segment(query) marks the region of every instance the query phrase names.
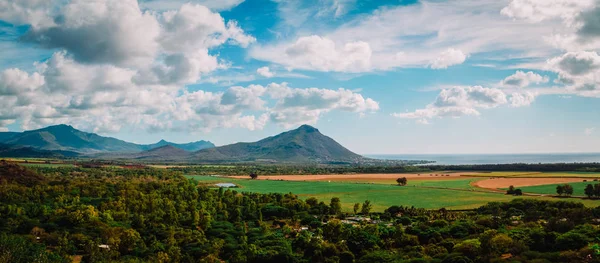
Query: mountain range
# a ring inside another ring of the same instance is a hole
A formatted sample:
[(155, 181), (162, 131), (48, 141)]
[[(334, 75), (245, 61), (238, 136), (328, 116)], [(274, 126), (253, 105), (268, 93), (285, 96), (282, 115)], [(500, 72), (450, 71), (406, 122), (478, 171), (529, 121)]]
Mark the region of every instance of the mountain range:
[(184, 144), (178, 144), (169, 142), (162, 140), (154, 144), (145, 145), (132, 143), (109, 137), (105, 137), (92, 133), (84, 132), (76, 129), (68, 125), (56, 125), (36, 130), (26, 131), (20, 133), (12, 132), (0, 132), (0, 143), (7, 145), (30, 147), (34, 149), (48, 151), (68, 151), (82, 154), (105, 153), (135, 153), (169, 145), (188, 151), (196, 151), (207, 148), (215, 147), (215, 145), (207, 141), (200, 141)]
[(296, 129), (254, 142), (243, 142), (217, 147), (209, 141), (200, 141), (183, 144), (172, 143), (162, 140), (154, 144), (137, 144), (78, 130), (68, 125), (56, 125), (36, 130), (21, 132), (0, 132), (0, 156), (9, 157), (64, 157), (71, 157), (78, 156), (82, 158), (113, 159), (149, 161), (164, 161), (194, 163), (270, 162), (277, 163), (357, 163), (368, 159), (352, 152), (341, 145), (331, 138), (320, 133), (318, 129), (308, 125), (303, 125)]

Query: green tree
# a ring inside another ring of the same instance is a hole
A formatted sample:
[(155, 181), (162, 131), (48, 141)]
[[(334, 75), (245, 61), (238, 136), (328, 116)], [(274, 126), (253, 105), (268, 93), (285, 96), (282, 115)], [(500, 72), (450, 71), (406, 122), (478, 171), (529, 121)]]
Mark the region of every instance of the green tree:
[(562, 196), (564, 193), (565, 192), (564, 185), (557, 185), (556, 188), (556, 193), (560, 196)]
[(401, 177), (403, 178), (399, 178), (395, 181), (399, 184), (397, 185), (403, 186), (407, 185), (407, 178), (405, 177)]
[(564, 187), (564, 194), (567, 196), (571, 196), (573, 194), (574, 190), (572, 186), (568, 184), (566, 184), (562, 187)]
[(594, 188), (592, 184), (588, 184), (585, 189), (584, 192), (584, 193), (588, 198), (592, 198), (594, 195)]
[(372, 209), (372, 205), (370, 201), (368, 200), (364, 200), (366, 201), (362, 204), (361, 213), (365, 215), (368, 215)]
[(354, 214), (357, 214), (360, 208), (360, 204), (359, 203), (355, 203), (353, 207), (353, 210)]
[(331, 199), (330, 206), (330, 213), (336, 215), (341, 213), (342, 207), (341, 203), (340, 198), (336, 197), (334, 197)]

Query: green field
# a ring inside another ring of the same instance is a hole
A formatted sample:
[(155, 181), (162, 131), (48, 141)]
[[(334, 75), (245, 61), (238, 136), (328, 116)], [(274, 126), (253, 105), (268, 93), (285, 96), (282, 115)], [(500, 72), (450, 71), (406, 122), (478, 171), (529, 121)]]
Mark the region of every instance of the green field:
[(482, 180), (481, 178), (471, 178), (467, 179), (445, 180), (408, 180), (408, 186), (428, 187), (437, 188), (465, 189), (469, 190), (474, 189), (478, 189), (478, 188), (471, 186), (470, 183), (475, 181)]
[[(521, 190), (526, 193), (530, 193), (545, 194), (556, 195), (556, 187), (559, 185), (565, 185), (563, 184), (551, 184), (549, 185), (530, 186), (526, 187), (520, 187)], [(599, 182), (588, 181), (590, 182), (579, 182), (567, 183), (570, 185), (574, 188), (574, 192), (573, 195), (576, 196), (585, 196), (584, 191), (585, 187), (589, 184), (596, 184)]]
[[(393, 185), (375, 184), (363, 184), (336, 182), (303, 182), (238, 179), (206, 176), (195, 176), (191, 175), (187, 178), (193, 178), (202, 183), (233, 183), (240, 186), (236, 191), (242, 191), (264, 193), (294, 193), (304, 198), (315, 197), (327, 203), (333, 197), (339, 197), (342, 201), (344, 210), (350, 211), (354, 203), (361, 203), (369, 199), (374, 205), (374, 211), (381, 211), (393, 205), (413, 206), (422, 208), (433, 209), (445, 208), (450, 209), (462, 209), (475, 208), (493, 201), (509, 201), (515, 197), (496, 193), (478, 192), (467, 190), (457, 190), (426, 188), (421, 186), (437, 187), (448, 184), (448, 188), (467, 188), (470, 180), (443, 180), (422, 182), (422, 185), (410, 185), (402, 187)], [(600, 202), (588, 200), (572, 199), (574, 201), (584, 202), (587, 206), (598, 206)], [(521, 197), (550, 200), (560, 200), (554, 198), (546, 197)]]

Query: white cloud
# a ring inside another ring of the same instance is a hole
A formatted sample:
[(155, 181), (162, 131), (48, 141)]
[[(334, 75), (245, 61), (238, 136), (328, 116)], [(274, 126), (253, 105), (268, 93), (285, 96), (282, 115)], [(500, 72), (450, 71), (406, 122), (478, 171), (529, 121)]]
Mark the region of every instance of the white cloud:
[(588, 136), (592, 135), (594, 133), (595, 129), (596, 128), (587, 128), (584, 130), (584, 134)]
[(573, 22), (579, 13), (584, 10), (594, 6), (594, 0), (512, 0), (509, 5), (501, 10), (502, 14), (515, 19), (522, 19), (537, 23), (546, 20), (560, 18), (569, 22)]
[[(307, 32), (316, 32), (310, 25), (287, 38), (282, 36), (278, 43), (253, 47), (250, 53), (251, 57), (293, 68), (320, 71), (353, 72), (367, 72), (405, 67), (419, 67), (430, 66), (438, 59), (434, 67), (441, 68), (463, 62), (462, 55), (476, 56), (480, 59), (508, 60), (516, 58), (540, 62), (544, 60), (547, 56), (556, 52), (556, 44), (549, 41), (540, 41), (540, 37), (571, 33), (576, 30), (559, 21), (549, 20), (543, 24), (511, 19), (499, 13), (507, 1), (486, 0), (424, 1), (409, 5), (390, 6), (365, 15), (358, 16), (333, 29), (320, 29), (317, 36), (307, 36)], [(299, 52), (302, 56), (290, 58), (286, 51), (290, 48), (309, 41), (319, 52)], [(332, 58), (336, 54), (340, 54), (346, 45), (361, 42), (361, 52), (351, 52), (355, 55), (348, 59)], [(324, 45), (325, 40), (331, 44)], [(334, 66), (339, 64), (347, 66)], [(447, 51), (454, 48), (453, 52)]]
[(531, 71), (527, 72), (520, 71), (516, 71), (516, 73), (504, 79), (501, 84), (504, 86), (515, 87), (522, 88), (530, 86), (532, 83), (536, 84), (547, 83), (550, 79), (546, 76), (542, 76)]
[(34, 26), (45, 24), (52, 23), (49, 10), (53, 6), (58, 2), (54, 0), (0, 0), (0, 20), (1, 20), (18, 25), (30, 24)]
[(251, 55), (255, 58), (262, 60), (272, 61), (293, 69), (301, 69), (322, 71), (351, 72), (358, 72), (369, 71), (371, 66), (371, 50), (369, 44), (361, 41), (342, 43), (336, 43), (330, 39), (315, 35), (298, 38), (295, 42), (271, 47), (258, 47), (251, 50)]
[(395, 113), (391, 115), (398, 118), (417, 119), (421, 124), (423, 119), (431, 119), (437, 117), (452, 117), (457, 118), (463, 116), (476, 116), (480, 115), (479, 109), (485, 109), (494, 108), (507, 103), (506, 95), (500, 90), (495, 88), (486, 88), (479, 86), (474, 86), (470, 87), (455, 87), (447, 89), (443, 89), (433, 103), (428, 105), (422, 109), (418, 109), (413, 112), (401, 113)]
[(595, 97), (600, 97), (600, 56), (595, 52), (590, 52), (582, 51), (580, 52), (568, 52), (563, 55), (548, 60), (548, 69), (558, 73), (559, 76), (556, 82), (565, 86), (565, 93), (572, 93), (580, 96)]
[(29, 74), (19, 69), (8, 69), (0, 72), (0, 96), (7, 95), (14, 95), (25, 92), (32, 91), (38, 88), (44, 84), (44, 79), (41, 75), (37, 73)]
[(54, 48), (65, 49), (79, 61), (90, 63), (108, 63), (128, 66), (151, 63), (154, 57), (159, 50), (159, 45), (156, 41), (160, 34), (160, 25), (153, 14), (141, 12), (136, 0), (102, 0), (96, 1), (74, 0), (61, 8), (60, 14), (56, 15), (61, 19), (55, 19), (55, 23), (48, 25), (40, 25), (32, 28), (25, 37), (26, 40), (37, 43), (48, 48)]
[(432, 62), (431, 67), (433, 69), (445, 69), (449, 67), (449, 66), (461, 64), (465, 61), (467, 57), (462, 51), (451, 48), (449, 48), (449, 49), (443, 52)]
[(262, 68), (258, 68), (256, 72), (260, 75), (264, 77), (269, 78), (273, 77), (275, 74), (275, 73), (270, 71), (269, 67), (260, 67)]
[(528, 106), (535, 101), (535, 94), (531, 92), (522, 92), (520, 93), (513, 93), (510, 98), (511, 106), (514, 107), (519, 107)]
[(312, 88), (305, 89), (289, 88), (286, 83), (277, 84), (273, 83), (267, 86), (267, 92), (273, 98), (277, 100), (277, 102), (270, 112), (270, 117), (271, 121), (281, 124), (287, 128), (301, 124), (315, 124), (321, 115), (333, 110), (338, 110), (359, 113), (375, 112), (379, 110), (379, 104), (375, 101), (369, 98), (364, 98), (362, 95), (346, 89), (341, 89), (335, 90)]
[(140, 7), (159, 11), (174, 10), (179, 9), (179, 7), (186, 3), (197, 4), (205, 6), (213, 10), (219, 11), (224, 10), (228, 10), (235, 7), (245, 1), (243, 0), (140, 0)]
[(548, 61), (549, 65), (560, 72), (570, 75), (577, 76), (584, 75), (596, 70), (600, 68), (600, 56), (595, 52), (580, 51), (582, 52), (569, 52), (559, 57), (554, 58)]

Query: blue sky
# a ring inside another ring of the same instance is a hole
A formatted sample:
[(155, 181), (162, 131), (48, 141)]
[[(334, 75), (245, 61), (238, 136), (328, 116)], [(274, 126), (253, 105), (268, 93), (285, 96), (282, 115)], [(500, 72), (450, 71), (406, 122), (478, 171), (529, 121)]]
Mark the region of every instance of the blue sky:
[(65, 122), (80, 129), (139, 143), (152, 143), (161, 139), (177, 142), (208, 140), (220, 145), (241, 141), (253, 141), (305, 124), (313, 125), (355, 152), (366, 154), (420, 153), (494, 153), (597, 152), (600, 144), (600, 31), (595, 22), (600, 16), (600, 4), (594, 0), (500, 0), (412, 1), (336, 0), (294, 1), (272, 0), (96, 0), (29, 0), (16, 3), (11, 0), (0, 0), (0, 104), (0, 130), (22, 131)]

